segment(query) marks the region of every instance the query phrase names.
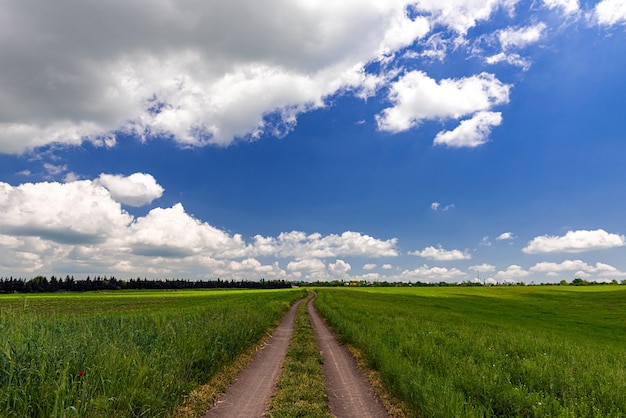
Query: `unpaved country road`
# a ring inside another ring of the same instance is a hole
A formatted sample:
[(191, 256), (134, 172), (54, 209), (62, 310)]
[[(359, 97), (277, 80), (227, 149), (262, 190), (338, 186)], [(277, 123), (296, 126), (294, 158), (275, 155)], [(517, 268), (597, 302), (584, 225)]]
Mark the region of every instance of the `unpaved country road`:
[(222, 395), (214, 407), (205, 414), (203, 418), (216, 417), (234, 417), (247, 418), (262, 417), (267, 408), (269, 400), (275, 389), (275, 385), (281, 370), (282, 364), (286, 354), (293, 330), (296, 311), (302, 299), (292, 306), (265, 346), (257, 353), (249, 364), (230, 387), (227, 392)]
[[(275, 388), (293, 331), (296, 311), (302, 299), (293, 305), (266, 345), (258, 352), (250, 363), (226, 392), (219, 399), (215, 406), (205, 414), (204, 418), (216, 417), (229, 418), (233, 417), (248, 418), (258, 418), (263, 417)], [(307, 306), (311, 322), (324, 362), (323, 366), (331, 413), (338, 418), (369, 418), (390, 417), (364, 375), (360, 373), (354, 359), (346, 347), (339, 344), (333, 333), (322, 320), (313, 306), (313, 298)]]
[(331, 413), (339, 418), (375, 418), (389, 417), (390, 415), (380, 401), (366, 378), (359, 370), (355, 360), (345, 345), (340, 345), (333, 333), (319, 315), (312, 304), (314, 299), (310, 299), (307, 306), (311, 323), (317, 340), (318, 346), (323, 356), (323, 367), (326, 383), (326, 387)]

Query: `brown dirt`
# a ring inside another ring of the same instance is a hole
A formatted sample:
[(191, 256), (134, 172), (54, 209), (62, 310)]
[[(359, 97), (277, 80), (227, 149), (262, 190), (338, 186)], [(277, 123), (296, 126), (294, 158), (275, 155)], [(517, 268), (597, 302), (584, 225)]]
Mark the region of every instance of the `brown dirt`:
[(327, 393), (332, 414), (339, 418), (365, 418), (369, 417), (376, 418), (390, 416), (365, 376), (360, 371), (354, 358), (346, 346), (339, 344), (334, 334), (318, 314), (313, 305), (313, 298), (307, 305), (312, 327), (317, 338), (318, 347), (322, 353), (324, 361), (323, 368), (326, 380)]
[(238, 377), (228, 390), (219, 399), (213, 408), (205, 414), (203, 418), (218, 417), (239, 417), (243, 418), (262, 417), (267, 408), (270, 399), (275, 390), (275, 385), (281, 370), (282, 365), (293, 332), (296, 310), (301, 301), (297, 301), (290, 309), (265, 346), (257, 353), (248, 366)]

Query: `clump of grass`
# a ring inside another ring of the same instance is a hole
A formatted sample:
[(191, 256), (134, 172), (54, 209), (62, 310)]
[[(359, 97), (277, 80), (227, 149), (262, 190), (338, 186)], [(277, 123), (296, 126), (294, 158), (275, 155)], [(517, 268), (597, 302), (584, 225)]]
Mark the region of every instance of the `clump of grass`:
[(316, 341), (307, 312), (307, 301), (302, 302), (298, 308), (293, 335), (283, 366), (283, 370), (277, 383), (277, 391), (271, 401), (268, 416), (274, 418), (292, 418), (299, 417), (322, 418), (331, 418), (326, 396), (324, 378), (322, 367), (322, 356), (317, 347)]

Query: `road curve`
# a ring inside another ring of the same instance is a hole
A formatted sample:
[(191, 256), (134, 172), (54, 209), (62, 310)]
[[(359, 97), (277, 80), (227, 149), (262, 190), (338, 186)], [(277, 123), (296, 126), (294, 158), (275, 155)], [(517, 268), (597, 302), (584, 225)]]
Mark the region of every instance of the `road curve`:
[(366, 378), (359, 370), (356, 361), (349, 351), (346, 346), (339, 344), (334, 334), (318, 314), (313, 305), (313, 298), (307, 304), (310, 319), (317, 341), (319, 350), (323, 353), (323, 367), (326, 383), (326, 387), (331, 413), (338, 418), (386, 418), (390, 416)]
[(271, 396), (274, 392), (276, 383), (293, 333), (296, 311), (302, 299), (292, 306), (265, 346), (257, 353), (249, 364), (225, 393), (219, 399), (213, 408), (205, 414), (203, 418), (225, 417), (236, 417), (245, 418), (262, 417), (267, 409)]

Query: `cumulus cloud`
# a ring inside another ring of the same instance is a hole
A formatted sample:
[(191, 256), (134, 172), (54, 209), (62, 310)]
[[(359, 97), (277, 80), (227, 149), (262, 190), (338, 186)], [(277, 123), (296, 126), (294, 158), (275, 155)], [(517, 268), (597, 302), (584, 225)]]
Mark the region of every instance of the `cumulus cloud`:
[(299, 231), (294, 231), (286, 233), (282, 233), (277, 237), (270, 237), (254, 236), (254, 242), (248, 251), (254, 254), (267, 256), (271, 255), (279, 257), (320, 258), (347, 256), (367, 256), (371, 257), (394, 256), (398, 255), (396, 247), (397, 239), (381, 240), (357, 232), (347, 231), (340, 235), (332, 234), (324, 236), (318, 233), (309, 234)]
[(458, 79), (444, 79), (438, 82), (421, 71), (411, 71), (392, 84), (389, 95), (389, 99), (393, 106), (382, 111), (376, 118), (379, 130), (390, 132), (399, 132), (408, 130), (417, 126), (426, 120), (435, 120), (458, 119), (469, 115), (473, 116), (453, 131), (440, 133), (439, 143), (445, 143), (452, 146), (475, 146), (483, 142), (491, 127), (501, 123), (501, 114), (493, 112), (484, 112), (499, 104), (508, 103), (510, 86), (501, 82), (492, 74), (485, 73)]
[(493, 265), (485, 263), (482, 263), (484, 264), (469, 266), (469, 270), (473, 271), (486, 272), (492, 272), (496, 270), (496, 267)]
[(495, 275), (495, 279), (505, 281), (517, 281), (529, 275), (529, 272), (525, 270), (519, 265), (509, 265), (506, 270), (498, 271)]
[(412, 281), (435, 282), (458, 279), (466, 276), (466, 274), (460, 270), (456, 268), (449, 269), (444, 267), (430, 267), (425, 264), (413, 270), (405, 270), (395, 278), (402, 282)]
[[(147, 137), (163, 134), (184, 145), (195, 146), (207, 144), (228, 145), (238, 138), (255, 138), (266, 132), (282, 135), (294, 126), (299, 113), (324, 106), (326, 96), (349, 90), (361, 98), (372, 94), (382, 81), (381, 75), (365, 73), (365, 64), (391, 55), (427, 34), (435, 22), (445, 22), (459, 29), (471, 27), (473, 21), (487, 18), (498, 3), (478, 7), (470, 1), (462, 8), (469, 14), (464, 20), (451, 5), (425, 4), (420, 17), (406, 12), (411, 1), (343, 1), (292, 2), (227, 0), (207, 2), (192, 0), (182, 3), (157, 0), (146, 7), (142, 1), (58, 4), (47, 4), (26, 0), (8, 0), (3, 3), (3, 12), (0, 48), (3, 59), (0, 65), (0, 152), (18, 153), (51, 143), (78, 144), (86, 140), (100, 146), (115, 146), (117, 131)], [(274, 112), (277, 118), (266, 118)]]
[(522, 249), (523, 252), (529, 254), (559, 252), (566, 252), (573, 253), (624, 246), (626, 243), (624, 236), (612, 233), (608, 233), (602, 229), (596, 230), (585, 230), (569, 231), (563, 236), (539, 236), (530, 241), (526, 247)]
[(328, 265), (328, 269), (330, 273), (334, 276), (338, 277), (342, 277), (347, 276), (348, 273), (351, 269), (351, 265), (343, 260), (336, 260), (336, 262), (335, 263), (331, 263)]
[(574, 271), (579, 272), (583, 272), (587, 274), (592, 274), (607, 275), (620, 276), (625, 275), (616, 268), (607, 264), (598, 262), (594, 265), (591, 265), (581, 260), (566, 260), (560, 263), (548, 262), (541, 262), (536, 264), (530, 268), (531, 272), (545, 273), (549, 275), (556, 275), (557, 273)]
[(456, 148), (465, 147), (473, 148), (488, 142), (492, 127), (500, 125), (502, 121), (502, 117), (500, 112), (492, 112), (482, 111), (473, 115), (471, 119), (461, 121), (459, 125), (452, 131), (443, 131), (438, 133), (434, 140), (434, 145), (443, 145)]
[(326, 270), (326, 266), (322, 260), (316, 259), (304, 259), (288, 262), (287, 269), (291, 271), (296, 271), (300, 272), (304, 271), (309, 272), (321, 272)]
[(376, 264), (372, 263), (368, 263), (362, 266), (364, 267), (361, 267), (365, 270), (372, 270), (376, 268), (377, 266)]
[(119, 203), (112, 200), (107, 190), (94, 184), (90, 181), (78, 181), (64, 184), (55, 182), (27, 183), (15, 187), (5, 183), (0, 183), (0, 212), (4, 215), (0, 216), (0, 232), (13, 236), (33, 236), (60, 243), (74, 244), (99, 243), (122, 232), (132, 222), (132, 217), (121, 208)]
[[(108, 187), (122, 194), (134, 186), (131, 177), (101, 175), (98, 179), (58, 183), (54, 182), (28, 183), (16, 186), (0, 182), (0, 269), (6, 272), (47, 274), (63, 272), (71, 273), (131, 275), (200, 278), (226, 277), (235, 279), (284, 278), (288, 277), (312, 280), (326, 280), (332, 277), (347, 277), (351, 269), (350, 263), (337, 257), (364, 257), (397, 256), (396, 239), (380, 240), (370, 236), (350, 231), (326, 236), (295, 231), (282, 233), (277, 237), (257, 237), (247, 243), (240, 234), (231, 234), (187, 213), (181, 203), (166, 208), (156, 207), (143, 216), (135, 217), (126, 212), (112, 192), (101, 184), (104, 178)], [(141, 190), (133, 194), (146, 199), (154, 197), (159, 187), (151, 176), (141, 175), (136, 182), (153, 186), (153, 191)], [(282, 269), (277, 259), (260, 261), (259, 256), (287, 259), (286, 269)], [(322, 258), (335, 258), (327, 267)]]
[(414, 255), (433, 260), (442, 261), (447, 261), (464, 260), (471, 259), (471, 255), (466, 251), (462, 251), (457, 249), (451, 250), (444, 250), (441, 246), (435, 247), (429, 246), (421, 251), (417, 250), (409, 253), (409, 254)]
[(108, 189), (113, 199), (123, 204), (136, 207), (145, 205), (162, 196), (164, 190), (162, 186), (158, 184), (152, 175), (141, 173), (134, 173), (129, 176), (105, 174), (103, 173), (93, 182)]
[(609, 26), (621, 23), (626, 25), (626, 3), (622, 0), (601, 0), (595, 7), (595, 17), (599, 24)]
[(209, 252), (213, 254), (224, 254), (237, 249), (241, 254), (245, 245), (240, 235), (232, 236), (206, 223), (201, 222), (185, 212), (183, 205), (179, 203), (170, 208), (154, 208), (144, 217), (139, 218), (131, 225), (128, 238), (128, 242), (133, 253), (147, 256), (180, 257), (202, 252)]

